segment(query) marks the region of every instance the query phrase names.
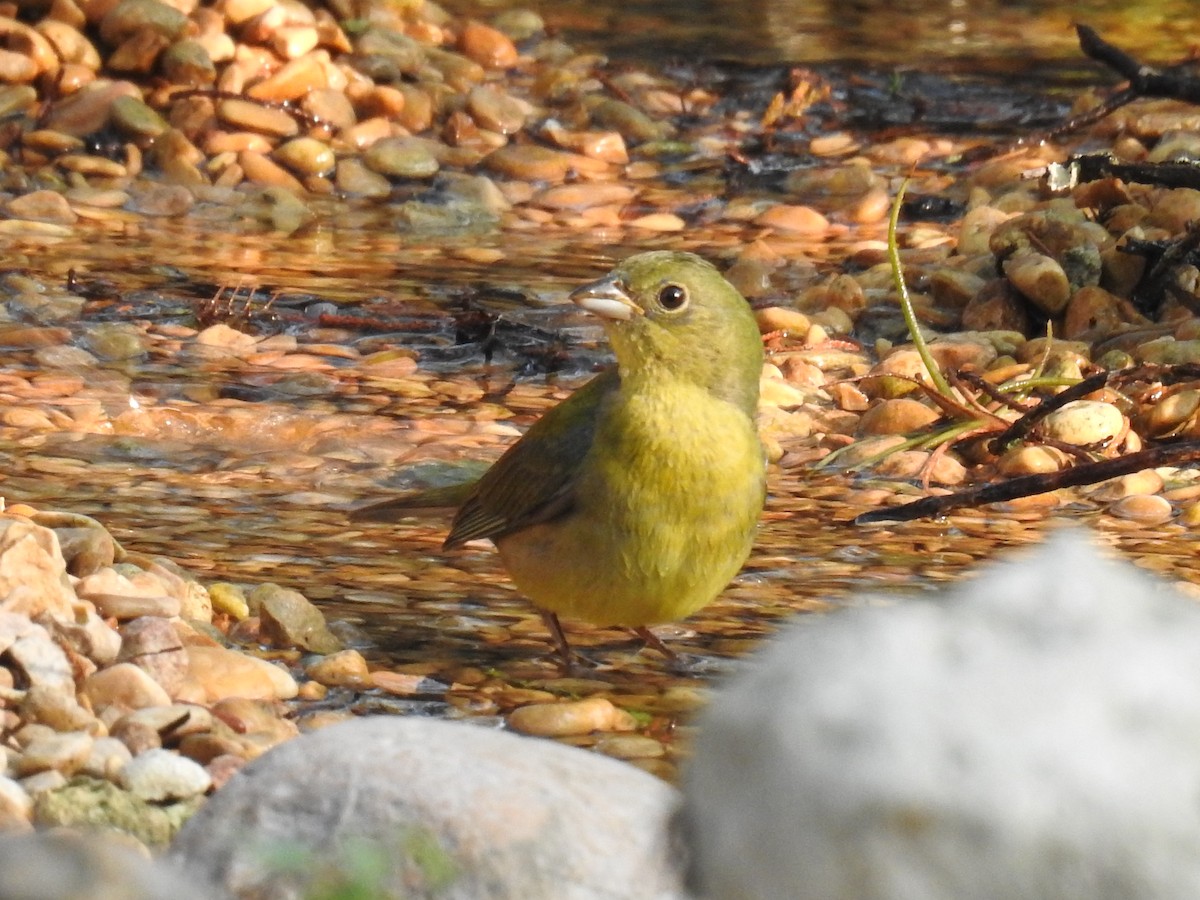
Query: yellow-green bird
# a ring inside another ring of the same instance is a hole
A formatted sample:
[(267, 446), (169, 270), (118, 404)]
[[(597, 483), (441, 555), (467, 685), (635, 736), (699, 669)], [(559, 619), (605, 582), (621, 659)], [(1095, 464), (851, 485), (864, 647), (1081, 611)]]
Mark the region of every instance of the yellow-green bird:
[[(755, 422), (763, 354), (757, 323), (744, 297), (710, 264), (692, 253), (655, 251), (629, 257), (603, 278), (573, 291), (570, 300), (602, 319), (617, 361), (543, 416), (475, 482), (454, 493), (463, 498), (443, 547), (449, 549), (478, 538), (492, 539), (514, 583), (542, 612), (566, 667), (571, 665), (570, 649), (557, 618), (562, 615), (599, 625), (629, 627), (666, 655), (672, 655), (645, 626), (683, 619), (715, 599), (748, 558), (765, 497), (765, 459)], [(354, 517), (390, 521), (429, 500), (409, 495), (358, 509)]]

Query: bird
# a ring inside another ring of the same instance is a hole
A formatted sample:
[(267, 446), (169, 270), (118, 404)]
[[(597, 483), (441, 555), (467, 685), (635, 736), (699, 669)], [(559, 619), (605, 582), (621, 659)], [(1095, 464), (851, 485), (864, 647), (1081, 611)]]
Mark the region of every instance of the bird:
[(676, 656), (647, 626), (684, 619), (713, 601), (735, 576), (751, 552), (766, 494), (766, 458), (755, 423), (764, 346), (750, 305), (710, 262), (689, 252), (648, 251), (624, 259), (604, 277), (571, 291), (569, 300), (601, 320), (616, 361), (546, 413), (475, 482), (371, 503), (354, 510), (351, 518), (394, 521), (414, 507), (461, 501), (442, 547), (447, 551), (477, 539), (491, 539), (513, 583), (541, 613), (565, 669), (575, 662), (559, 616), (598, 625), (627, 627), (671, 660)]

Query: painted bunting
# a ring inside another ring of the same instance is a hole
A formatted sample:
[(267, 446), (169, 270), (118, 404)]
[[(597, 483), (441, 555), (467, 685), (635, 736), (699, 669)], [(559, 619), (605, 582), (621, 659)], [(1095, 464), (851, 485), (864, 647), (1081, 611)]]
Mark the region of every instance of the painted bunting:
[[(765, 496), (765, 461), (755, 422), (763, 354), (757, 323), (745, 299), (707, 262), (691, 253), (656, 251), (629, 257), (604, 278), (574, 290), (569, 299), (601, 318), (617, 361), (543, 416), (474, 483), (439, 493), (431, 502), (462, 501), (443, 547), (449, 549), (478, 538), (492, 539), (515, 585), (541, 610), (567, 668), (572, 655), (557, 617), (561, 614), (599, 625), (628, 626), (667, 656), (673, 655), (645, 626), (682, 619), (711, 602), (738, 571), (749, 554)], [(401, 497), (359, 508), (354, 517), (393, 521), (415, 506), (431, 505), (430, 494)]]

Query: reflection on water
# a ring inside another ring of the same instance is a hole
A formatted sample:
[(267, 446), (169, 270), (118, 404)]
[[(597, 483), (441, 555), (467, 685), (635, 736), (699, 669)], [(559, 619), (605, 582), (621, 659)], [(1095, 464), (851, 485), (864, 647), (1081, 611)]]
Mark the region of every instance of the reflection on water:
[(485, 16), (509, 7), (536, 9), (552, 28), (578, 44), (621, 57), (660, 61), (665, 54), (684, 60), (721, 58), (758, 63), (860, 61), (878, 65), (928, 68), (951, 59), (971, 60), (971, 67), (1018, 70), (1032, 61), (1075, 61), (1079, 54), (1072, 23), (1084, 21), (1124, 48), (1158, 61), (1184, 57), (1200, 35), (1200, 10), (1194, 0), (1086, 0), (1082, 3), (996, 0), (608, 0), (447, 0), (446, 7)]

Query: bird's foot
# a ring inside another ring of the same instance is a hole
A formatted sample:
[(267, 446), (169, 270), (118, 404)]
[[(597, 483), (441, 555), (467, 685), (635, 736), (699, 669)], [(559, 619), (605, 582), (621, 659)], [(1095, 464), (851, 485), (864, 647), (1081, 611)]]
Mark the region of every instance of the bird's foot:
[(664, 643), (659, 637), (646, 626), (640, 626), (632, 629), (633, 633), (638, 637), (649, 647), (657, 651), (667, 659), (668, 663), (672, 663), (678, 658), (678, 654)]

